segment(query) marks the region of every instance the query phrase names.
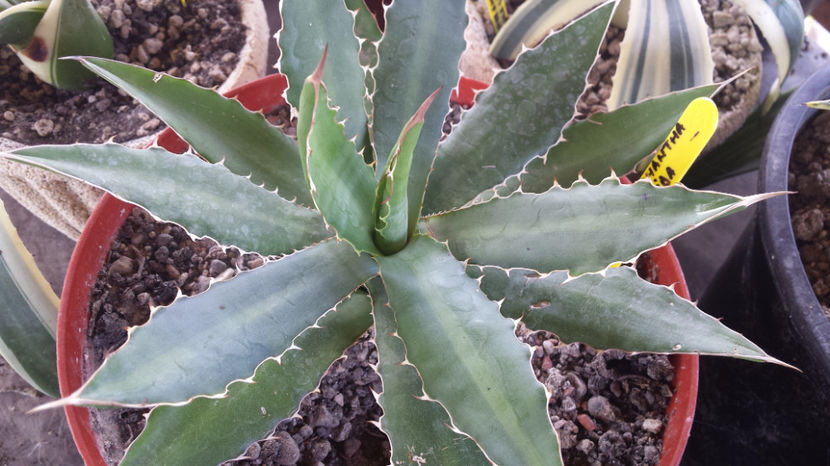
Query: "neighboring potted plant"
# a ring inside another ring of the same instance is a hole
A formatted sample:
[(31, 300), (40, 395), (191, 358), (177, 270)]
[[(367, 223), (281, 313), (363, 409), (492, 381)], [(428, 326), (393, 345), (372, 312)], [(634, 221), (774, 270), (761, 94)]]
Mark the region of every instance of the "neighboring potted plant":
[[(180, 1), (123, 3), (119, 6), (105, 1), (93, 1), (97, 12), (88, 0), (62, 0), (49, 3), (36, 1), (21, 2), (2, 11), (0, 31), (23, 31), (5, 41), (9, 43), (34, 44), (55, 43), (54, 52), (44, 62), (36, 62), (29, 58), (35, 45), (13, 47), (28, 66), (47, 82), (63, 88), (70, 87), (78, 91), (70, 93), (48, 90), (12, 89), (12, 95), (25, 93), (28, 100), (17, 97), (8, 100), (15, 103), (4, 109), (4, 133), (0, 139), (0, 151), (7, 151), (34, 143), (100, 141), (113, 137), (137, 147), (149, 142), (160, 129), (160, 122), (139, 109), (127, 110), (122, 106), (135, 107), (131, 101), (89, 88), (81, 91), (84, 80), (92, 75), (74, 62), (58, 58), (69, 55), (91, 55), (112, 57), (113, 51), (111, 36), (116, 38), (116, 58), (172, 69), (176, 64), (180, 74), (191, 73), (196, 65), (205, 68), (203, 79), (225, 91), (265, 74), (268, 31), (262, 0), (241, 0), (237, 2), (240, 22), (247, 30), (239, 32), (231, 45), (217, 42), (219, 50), (214, 58), (204, 57), (202, 48), (225, 35), (211, 15), (198, 16), (199, 3), (184, 4)], [(76, 239), (101, 192), (76, 181), (2, 163), (0, 167), (0, 186), (33, 213), (72, 239)], [(198, 26), (207, 32), (200, 41), (178, 46), (196, 33), (191, 17), (206, 23)], [(98, 30), (109, 48), (77, 42), (79, 36), (91, 42), (90, 30)], [(4, 87), (8, 88), (20, 79), (10, 66), (4, 66)], [(40, 101), (56, 114), (49, 118), (35, 103)], [(18, 134), (15, 124), (38, 133), (32, 137), (23, 132)], [(209, 59), (222, 66), (221, 70), (202, 66)], [(221, 61), (228, 52), (232, 55), (227, 65)], [(95, 120), (102, 111), (108, 112), (106, 119)], [(38, 53), (53, 49), (47, 46), (38, 48)], [(77, 133), (68, 130), (70, 126), (79, 126)], [(124, 118), (126, 122), (115, 122), (110, 119)], [(166, 24), (151, 24), (153, 18)], [(16, 37), (27, 32), (29, 37)], [(22, 23), (30, 28), (17, 27)]]
[[(567, 341), (583, 341), (600, 349), (729, 355), (762, 361), (776, 361), (753, 344), (702, 313), (667, 287), (648, 284), (628, 267), (608, 268), (611, 263), (630, 260), (696, 225), (727, 214), (760, 199), (689, 190), (681, 186), (657, 187), (645, 181), (624, 185), (613, 175), (594, 185), (578, 180), (568, 190), (557, 184), (536, 195), (517, 190), (508, 175), (519, 175), (528, 161), (558, 143), (614, 8), (605, 4), (524, 55), (486, 91), (437, 150), (450, 90), (458, 78), (456, 65), (463, 45), (459, 25), (464, 23), (463, 4), (435, 0), (427, 7), (399, 1), (386, 11), (387, 30), (378, 46), (379, 61), (367, 94), (358, 40), (343, 40), (355, 25), (349, 11), (316, 3), (283, 0), (282, 69), (288, 79), (287, 101), (299, 109), (298, 147), (259, 115), (244, 111), (238, 103), (183, 81), (117, 62), (86, 57), (83, 64), (141, 100), (180, 134), (200, 157), (174, 155), (160, 148), (137, 150), (115, 145), (42, 146), (14, 151), (11, 158), (87, 179), (186, 227), (190, 233), (279, 258), (228, 281), (213, 284), (207, 292), (156, 310), (148, 324), (130, 331), (129, 343), (111, 356), (89, 381), (56, 405), (162, 406), (152, 411), (147, 428), (128, 451), (125, 461), (155, 462), (154, 454), (173, 462), (216, 462), (235, 456), (294, 410), (332, 360), (370, 325), (376, 329), (384, 413), (380, 423), (391, 440), (393, 461), (461, 459), (465, 462), (558, 462), (557, 438), (547, 416), (545, 392), (528, 368), (529, 351), (512, 336), (515, 324), (505, 317), (525, 320), (531, 327), (553, 331)], [(621, 109), (604, 117), (611, 129), (648, 117), (662, 123), (696, 93), (709, 94), (712, 89), (698, 89)], [(289, 397), (279, 401), (262, 377), (301, 366), (304, 377), (281, 377), (277, 390)], [(241, 401), (256, 409), (255, 416), (224, 431)], [(555, 87), (537, 72), (565, 53)], [(312, 65), (328, 42), (334, 43), (326, 67)], [(315, 342), (333, 344), (328, 350), (296, 351)], [(480, 266), (475, 279), (467, 276), (465, 265)], [(186, 102), (211, 110), (192, 115)], [(592, 313), (582, 312), (586, 298), (596, 305)], [(370, 95), (372, 112), (365, 112), (365, 96)], [(191, 353), (182, 339), (199, 344)], [(151, 439), (155, 434), (167, 439), (163, 446)], [(507, 126), (499, 116), (512, 109)], [(411, 422), (415, 411), (425, 423)], [(81, 338), (76, 326), (66, 333)]]
[[(726, 361), (703, 361), (701, 372), (700, 422), (695, 425), (690, 445), (692, 457), (709, 464), (744, 461), (756, 464), (767, 464), (783, 458), (794, 464), (817, 464), (826, 461), (830, 430), (826, 421), (830, 413), (830, 321), (813, 288), (821, 290), (822, 285), (809, 278), (803, 262), (822, 262), (821, 248), (804, 241), (818, 238), (823, 226), (808, 209), (802, 209), (794, 232), (793, 221), (794, 203), (815, 203), (821, 187), (802, 183), (792, 170), (792, 157), (799, 157), (798, 167), (808, 166), (798, 142), (800, 133), (823, 111), (806, 107), (807, 102), (830, 98), (830, 69), (825, 67), (818, 70), (791, 95), (777, 117), (767, 138), (757, 189), (768, 191), (790, 191), (789, 198), (781, 197), (758, 206), (755, 216), (699, 303), (701, 308), (769, 349), (804, 372), (758, 371), (753, 367)], [(818, 170), (812, 178), (821, 179), (822, 161), (811, 165)], [(823, 148), (827, 143), (816, 141), (809, 145)]]
[[(713, 79), (726, 84), (714, 98), (720, 109), (719, 127), (701, 161), (718, 165), (717, 178), (723, 178), (749, 170), (745, 157), (732, 151), (713, 151), (716, 147), (741, 128), (747, 119), (755, 120), (767, 113), (778, 98), (780, 85), (788, 74), (801, 48), (804, 16), (798, 1), (735, 0), (731, 1), (673, 2), (658, 2), (649, 7), (637, 5), (629, 10), (629, 2), (624, 0), (609, 29), (601, 57), (591, 74), (590, 85), (577, 106), (581, 115), (614, 109), (625, 103), (633, 103), (647, 96), (663, 95), (667, 92), (712, 83)], [(523, 47), (535, 45), (552, 29), (561, 27), (601, 1), (567, 0), (529, 0), (510, 4), (520, 4), (494, 37), (489, 53), (498, 58), (511, 61)], [(761, 108), (753, 112), (761, 92), (762, 45), (753, 28), (753, 23), (763, 35), (775, 61), (776, 76)], [(480, 41), (488, 42), (483, 26), (475, 28), (476, 22), (490, 22), (487, 5), (498, 1), (476, 0), (478, 7), (470, 7), (473, 18), (467, 32), (473, 35), (476, 28)], [(488, 59), (480, 46), (469, 48), (467, 52), (478, 57), (461, 63), (473, 69), (483, 68), (487, 71), (482, 79), (488, 81), (494, 72), (480, 62)], [(760, 158), (760, 151), (755, 151), (754, 158)], [(706, 181), (715, 181), (710, 173)]]

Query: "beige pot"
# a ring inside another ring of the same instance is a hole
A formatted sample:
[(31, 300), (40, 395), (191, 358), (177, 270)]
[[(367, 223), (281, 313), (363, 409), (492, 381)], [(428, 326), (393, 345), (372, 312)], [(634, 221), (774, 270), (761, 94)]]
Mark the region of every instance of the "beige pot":
[(486, 2), (482, 0), (475, 2), (471, 0), (465, 0), (465, 11), (469, 20), (464, 32), (464, 38), (466, 42), (466, 47), (460, 58), (459, 67), (461, 74), (466, 77), (490, 84), (495, 74), (501, 67), (489, 53), (490, 44), (487, 35), (487, 25), (490, 21), (484, 19), (487, 14), (486, 9)]
[[(0, 187), (36, 216), (73, 240), (77, 240), (86, 221), (103, 192), (84, 183), (52, 172), (16, 163), (0, 158)], [(260, 77), (266, 75), (268, 42), (270, 34), (263, 0), (238, 0), (241, 8), (241, 20), (248, 27), (245, 45), (240, 52), (237, 66), (218, 90), (224, 92)], [(21, 143), (0, 137), (0, 152), (7, 152), (24, 147)], [(123, 143), (132, 147), (143, 147), (154, 139), (154, 134)]]

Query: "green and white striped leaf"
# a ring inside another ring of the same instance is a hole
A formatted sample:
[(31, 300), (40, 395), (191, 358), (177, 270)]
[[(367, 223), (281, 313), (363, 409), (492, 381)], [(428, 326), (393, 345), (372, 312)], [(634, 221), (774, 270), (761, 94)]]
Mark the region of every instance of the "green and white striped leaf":
[(570, 280), (566, 272), (557, 272), (542, 276), (533, 271), (525, 269), (504, 270), (492, 267), (484, 267), (481, 288), (491, 300), (501, 301), (501, 313), (508, 317), (522, 320), (529, 328), (550, 331), (566, 342), (582, 342), (600, 350), (613, 348), (631, 352), (686, 353), (729, 356), (768, 362), (778, 362), (743, 336), (727, 328), (716, 319), (702, 312), (692, 303), (680, 297), (668, 287), (652, 284), (638, 277), (635, 271), (629, 267), (611, 268), (600, 274), (587, 274)]
[(711, 96), (717, 89), (717, 85), (709, 85), (646, 100), (630, 106), (624, 106), (609, 113), (594, 114), (587, 120), (575, 123), (563, 131), (563, 140), (549, 151), (545, 156), (534, 159), (526, 167), (521, 175), (522, 191), (540, 193), (552, 188), (555, 179), (563, 186), (570, 186), (580, 175), (590, 183), (598, 183), (613, 171), (620, 174), (627, 173), (642, 159), (655, 150), (674, 127), (676, 122), (688, 104), (697, 97)]
[(359, 149), (368, 143), (366, 129), (368, 118), (364, 106), (366, 91), (364, 84), (365, 73), (359, 61), (360, 43), (354, 34), (355, 19), (342, 0), (283, 0), (279, 3), (283, 27), (277, 36), (280, 49), (279, 70), (288, 78), (289, 86), (286, 92), (286, 100), (296, 108), (300, 107), (300, 95), (306, 78), (315, 71), (315, 66), (328, 45), (327, 65), (322, 78), (327, 84), (327, 92), (337, 107), (337, 119), (344, 123), (346, 137), (351, 138), (356, 137), (355, 144)]
[(697, 1), (679, 0), (643, 0), (630, 8), (627, 29), (621, 45), (620, 55), (610, 96), (607, 103), (609, 109), (615, 109), (627, 104), (636, 103), (648, 97), (663, 95), (676, 90), (680, 90), (712, 83), (714, 66), (708, 39), (708, 29)]
[[(183, 79), (176, 78), (139, 67), (115, 61), (91, 58), (85, 58), (80, 61), (90, 69), (144, 104), (189, 143), (197, 153), (211, 163), (221, 163), (238, 176), (250, 176), (250, 181), (269, 190), (276, 189), (281, 197), (309, 206), (312, 202), (304, 181), (296, 144), (278, 128), (269, 124), (262, 114), (251, 112), (244, 108), (238, 100), (226, 98), (212, 90), (201, 88)], [(194, 118), (194, 113), (198, 113), (200, 118)]]
[(379, 179), (384, 172), (388, 159), (407, 120), (433, 91), (440, 88), (435, 104), (426, 113), (421, 134), (415, 149), (408, 187), (409, 223), (408, 232), (414, 231), (420, 212), (427, 178), (434, 159), (438, 142), (441, 136), (444, 119), (449, 110), (449, 100), (451, 89), (456, 86), (459, 77), (458, 62), (466, 44), (462, 35), (467, 21), (463, 1), (424, 0), (395, 2), (385, 10), (386, 30), (378, 46), (379, 62), (373, 73), (376, 83), (373, 104), (372, 131), (376, 154), (375, 176)]
[(51, 0), (33, 34), (32, 39), (25, 48), (18, 51), (18, 55), (25, 66), (42, 80), (57, 87), (65, 89), (80, 89), (93, 75), (78, 62), (70, 60), (61, 60), (62, 57), (82, 55), (104, 57), (108, 58), (113, 56), (113, 43), (106, 26), (88, 0)]
[(4, 9), (0, 6), (0, 45), (10, 44), (18, 48), (25, 48), (30, 42), (33, 36), (35, 29), (42, 18), (50, 2), (45, 1), (32, 1), (9, 7)]
[(573, 117), (576, 100), (585, 87), (585, 77), (595, 58), (613, 10), (613, 3), (597, 9), (546, 40), (536, 48), (520, 55), (512, 67), (496, 75), (493, 84), (479, 95), (473, 108), (466, 112), (451, 134), (441, 145), (430, 176), (424, 203), (424, 213), (432, 214), (462, 206), (483, 191), (500, 183), (509, 176), (517, 173), (535, 156), (543, 154), (560, 139), (562, 128)]
[(322, 214), (326, 222), (336, 230), (338, 237), (347, 241), (359, 252), (377, 253), (372, 234), (374, 223), (373, 212), (376, 184), (371, 168), (364, 163), (363, 159), (357, 152), (353, 141), (347, 139), (343, 132), (343, 126), (336, 121), (335, 111), (329, 107), (326, 88), (321, 81), (326, 56), (324, 55), (316, 71), (306, 79), (302, 92), (297, 130), (299, 147), (309, 189), (315, 204)]
[(809, 107), (818, 109), (823, 110), (830, 110), (830, 100), (824, 100), (822, 101), (815, 101), (807, 102), (805, 105)]
[(234, 174), (222, 165), (211, 165), (192, 155), (177, 155), (160, 148), (134, 149), (115, 144), (99, 145), (82, 145), (30, 146), (14, 152), (12, 158), (81, 179), (146, 208), (161, 218), (178, 223), (197, 236), (210, 236), (222, 244), (231, 244), (248, 251), (255, 251), (265, 255), (287, 254), (323, 240), (333, 235), (327, 229), (319, 212), (293, 203), (250, 183), (248, 179)]
[[(281, 420), (295, 414), (302, 397), (314, 389), (330, 364), (372, 324), (370, 299), (364, 294), (355, 294), (321, 317), (314, 326), (307, 329), (294, 340), (294, 346), (276, 358), (269, 358), (260, 364), (251, 380), (234, 382), (228, 388), (227, 396), (221, 399), (197, 398), (183, 406), (160, 406), (151, 411), (146, 427), (128, 449), (121, 465), (147, 465), (218, 464), (243, 453), (249, 444), (268, 435)], [(245, 419), (245, 422), (229, 422), (229, 419)]]
[(409, 220), (408, 184), (416, 145), (424, 123), (424, 115), (440, 90), (436, 90), (421, 106), (406, 124), (397, 141), (383, 175), (378, 183), (373, 216), (375, 220), (374, 237), (378, 248), (386, 254), (394, 254), (405, 246), (409, 236)]
[(19, 4), (24, 3), (29, 1), (31, 0), (0, 0), (0, 12)]
[(608, 0), (528, 0), (521, 4), (497, 33), (490, 47), (490, 54), (495, 57), (510, 60), (515, 60), (524, 47), (532, 48), (539, 44), (545, 37), (553, 31), (558, 30), (584, 13), (607, 1)]
[(64, 404), (142, 406), (185, 402), (194, 397), (222, 394), (230, 382), (251, 376), (258, 365), (267, 358), (278, 356), (290, 348), (295, 338), (377, 272), (377, 265), (370, 257), (357, 255), (349, 245), (330, 240), (239, 275), (228, 281), (213, 283), (207, 292), (193, 297), (182, 297), (169, 306), (157, 309), (148, 324), (131, 331), (126, 345), (110, 356), (83, 387), (70, 396), (45, 407)]
[(519, 193), (427, 218), (429, 233), (440, 241), (447, 241), (453, 254), (461, 260), (470, 259), (473, 264), (528, 268), (543, 272), (566, 270), (575, 275), (603, 270), (611, 263), (631, 260), (644, 251), (660, 246), (683, 233), (711, 220), (736, 212), (755, 202), (770, 197), (766, 195), (743, 197), (704, 191), (692, 191), (680, 185), (662, 188), (645, 181), (623, 186), (617, 178), (609, 178), (594, 187), (586, 182), (575, 182), (569, 190), (558, 186), (542, 194)]
[(480, 292), (476, 281), (466, 276), (463, 265), (453, 258), (444, 246), (427, 237), (416, 235), (405, 249), (396, 255), (377, 258), (398, 330), (397, 335), (406, 347), (406, 357), (422, 377), (424, 394), (430, 399), (439, 402), (448, 411), (454, 427), (474, 439), (490, 460), (498, 464), (557, 464), (560, 459), (557, 439), (547, 415), (545, 390), (536, 380), (531, 369), (529, 348), (515, 339), (513, 322), (499, 317), (497, 304), (489, 300)]
[(804, 33), (804, 14), (800, 2), (796, 0), (734, 0), (733, 2), (744, 10), (758, 28), (775, 56), (777, 71), (777, 77), (764, 103), (764, 108), (768, 109), (778, 96), (782, 85), (799, 54), (802, 45)]
[(380, 426), (390, 439), (392, 450), (392, 463), (415, 465), (415, 458), (425, 459), (425, 464), (448, 465), (489, 465), (490, 463), (473, 440), (465, 435), (451, 429), (452, 422), (446, 410), (437, 402), (424, 397), (423, 383), (415, 367), (406, 363), (406, 349), (403, 342), (397, 334), (398, 328), (393, 311), (388, 306), (388, 299), (382, 282), (374, 278), (369, 284), (373, 299), (374, 307), (373, 311), (376, 335), (375, 340), (378, 350), (377, 369), (383, 383), (383, 391), (377, 399), (383, 410)]
[(0, 200), (0, 355), (21, 377), (38, 390), (53, 397), (59, 397), (57, 374), (55, 340), (59, 300), (35, 264), (34, 260), (20, 239)]

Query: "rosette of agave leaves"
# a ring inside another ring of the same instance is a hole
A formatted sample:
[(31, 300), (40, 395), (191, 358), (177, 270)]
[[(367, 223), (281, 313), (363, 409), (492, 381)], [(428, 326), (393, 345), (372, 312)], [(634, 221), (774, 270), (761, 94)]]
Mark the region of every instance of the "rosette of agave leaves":
[(395, 0), (385, 11), (386, 28), (381, 36), (361, 1), (282, 0), (281, 69), (288, 79), (287, 100), (298, 112), (297, 143), (240, 104), (185, 81), (113, 61), (87, 58), (80, 62), (145, 103), (191, 144), (192, 152), (181, 157), (156, 147), (140, 151), (116, 145), (42, 146), (15, 151), (13, 159), (82, 178), (183, 226), (192, 234), (277, 258), (227, 281), (213, 283), (205, 293), (154, 310), (148, 324), (131, 330), (126, 346), (111, 355), (82, 388), (53, 405), (152, 406), (145, 430), (127, 451), (124, 464), (209, 464), (241, 455), (249, 444), (267, 435), (280, 420), (296, 413), (302, 396), (316, 387), (323, 372), (367, 329), (374, 327), (382, 382), (380, 429), (390, 437), (393, 462), (441, 464), (560, 464), (558, 441), (547, 414), (547, 394), (530, 369), (531, 350), (513, 336), (517, 321), (556, 333), (563, 341), (583, 341), (599, 349), (726, 355), (758, 361), (776, 360), (666, 287), (646, 283), (629, 267), (609, 268), (609, 264), (629, 261), (693, 227), (735, 211), (763, 197), (742, 197), (639, 182), (624, 186), (612, 171), (625, 172), (657, 146), (690, 100), (716, 91), (711, 85), (625, 107), (591, 121), (568, 125), (615, 5), (605, 3), (524, 54), (483, 93), (446, 140), (440, 141), (451, 90), (458, 80), (457, 62), (463, 49), (464, 2)]

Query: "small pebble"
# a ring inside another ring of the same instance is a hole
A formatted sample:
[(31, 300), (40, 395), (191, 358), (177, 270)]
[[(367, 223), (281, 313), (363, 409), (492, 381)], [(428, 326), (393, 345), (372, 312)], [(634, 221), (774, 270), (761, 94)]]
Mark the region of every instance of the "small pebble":
[(645, 431), (656, 434), (662, 429), (663, 423), (658, 419), (654, 419), (648, 418), (643, 420), (643, 424), (642, 426)]
[(595, 417), (607, 422), (613, 422), (616, 418), (611, 405), (608, 399), (602, 396), (597, 395), (592, 397), (588, 400), (587, 407), (590, 414)]
[(49, 119), (39, 119), (33, 124), (33, 128), (40, 137), (45, 137), (53, 133), (54, 126), (54, 122)]

